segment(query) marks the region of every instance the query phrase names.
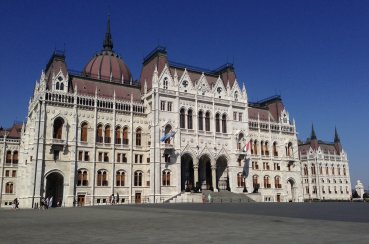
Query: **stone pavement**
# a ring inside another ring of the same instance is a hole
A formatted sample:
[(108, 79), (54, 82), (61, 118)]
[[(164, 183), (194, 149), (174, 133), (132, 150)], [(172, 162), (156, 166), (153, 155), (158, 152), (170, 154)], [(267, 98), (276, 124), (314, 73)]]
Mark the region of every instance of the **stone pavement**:
[(75, 208), (62, 208), (46, 210), (0, 210), (0, 243), (124, 243), (286, 243), (369, 243), (369, 203), (363, 203), (249, 203), (232, 204), (170, 204), (103, 206)]

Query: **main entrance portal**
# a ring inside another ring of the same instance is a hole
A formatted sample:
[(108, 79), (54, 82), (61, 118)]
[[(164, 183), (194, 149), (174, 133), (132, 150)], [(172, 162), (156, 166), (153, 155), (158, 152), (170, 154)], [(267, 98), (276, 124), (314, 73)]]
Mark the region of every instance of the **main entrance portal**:
[(63, 199), (63, 187), (64, 183), (63, 177), (60, 173), (56, 172), (53, 172), (46, 177), (46, 193), (45, 197), (49, 198), (52, 197), (53, 197), (52, 207), (56, 207), (58, 202), (61, 204)]
[(189, 191), (193, 189), (195, 187), (194, 176), (193, 162), (192, 157), (187, 154), (186, 154), (182, 156), (181, 161), (181, 191)]
[(201, 189), (212, 190), (214, 190), (212, 184), (212, 175), (211, 162), (208, 156), (205, 155), (200, 158), (199, 163), (198, 174), (199, 172), (199, 181)]

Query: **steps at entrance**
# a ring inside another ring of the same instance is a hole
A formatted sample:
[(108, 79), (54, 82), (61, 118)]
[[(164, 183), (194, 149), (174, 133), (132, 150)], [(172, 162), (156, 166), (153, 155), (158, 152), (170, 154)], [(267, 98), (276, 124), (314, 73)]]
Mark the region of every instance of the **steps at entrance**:
[(200, 193), (183, 192), (181, 193), (166, 201), (166, 202), (173, 203), (202, 203), (202, 194)]
[(212, 203), (240, 203), (251, 202), (255, 202), (254, 200), (249, 197), (245, 194), (241, 193), (233, 193), (229, 191), (223, 190), (219, 192), (215, 192), (208, 190), (203, 190), (202, 193), (204, 196), (205, 202), (209, 202), (208, 197), (209, 193), (210, 194)]

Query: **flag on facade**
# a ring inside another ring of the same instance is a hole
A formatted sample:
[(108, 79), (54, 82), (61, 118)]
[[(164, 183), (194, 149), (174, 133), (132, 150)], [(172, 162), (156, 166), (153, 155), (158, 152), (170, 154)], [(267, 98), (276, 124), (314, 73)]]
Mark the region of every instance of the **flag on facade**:
[(164, 135), (160, 138), (160, 142), (163, 142), (170, 138), (174, 137), (174, 136), (176, 133), (176, 131), (172, 131)]
[(249, 142), (246, 144), (245, 145), (243, 148), (243, 152), (246, 152), (247, 153), (250, 147), (250, 142)]

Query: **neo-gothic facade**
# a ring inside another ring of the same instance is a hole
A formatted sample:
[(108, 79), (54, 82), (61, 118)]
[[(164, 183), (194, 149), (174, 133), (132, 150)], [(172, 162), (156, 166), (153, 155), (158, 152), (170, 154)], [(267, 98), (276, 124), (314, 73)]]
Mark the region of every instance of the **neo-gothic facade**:
[[(169, 61), (165, 48), (157, 48), (144, 59), (141, 75), (139, 81), (134, 81), (126, 64), (113, 50), (109, 22), (102, 51), (94, 56), (81, 72), (71, 72), (67, 67), (64, 54), (55, 51), (35, 87), (28, 108), (27, 121), (21, 126), (14, 126), (11, 131), (1, 130), (1, 206), (9, 206), (11, 201), (17, 196), (22, 207), (34, 207), (42, 197), (54, 196), (54, 203), (61, 202), (63, 206), (71, 206), (76, 202), (82, 205), (92, 205), (105, 204), (112, 194), (119, 195), (119, 203), (148, 202), (163, 202), (186, 191), (202, 189), (248, 194), (253, 200), (262, 201), (298, 202), (306, 199), (303, 169), (300, 163), (295, 123), (291, 121), (280, 97), (276, 96), (256, 103), (248, 103), (246, 88), (238, 83), (233, 66), (228, 64), (214, 70), (204, 70)], [(174, 135), (162, 141), (163, 136), (170, 133)], [(249, 149), (246, 153), (241, 149), (249, 143)], [(346, 175), (349, 180), (346, 156)], [(322, 199), (321, 195), (313, 196)]]

